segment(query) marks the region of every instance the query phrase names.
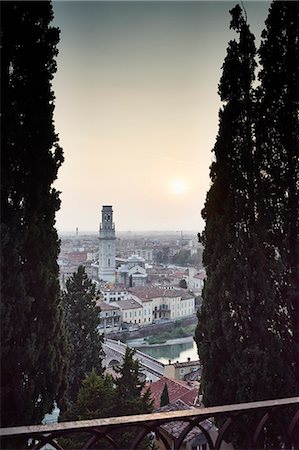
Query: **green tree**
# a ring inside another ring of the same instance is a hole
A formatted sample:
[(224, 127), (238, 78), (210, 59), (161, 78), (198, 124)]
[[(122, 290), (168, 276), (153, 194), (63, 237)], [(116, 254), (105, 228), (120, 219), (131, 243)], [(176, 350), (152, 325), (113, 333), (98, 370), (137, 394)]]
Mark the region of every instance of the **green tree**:
[(290, 315), (292, 322), (289, 327), (293, 336), (293, 360), (296, 364), (297, 382), (297, 390), (299, 386), (299, 182), (299, 116), (298, 112), (299, 98), (299, 81), (298, 77), (299, 57), (299, 2), (273, 2), (270, 8), (259, 52), (261, 68), (259, 75), (260, 85), (257, 91), (258, 99), (258, 113), (256, 128), (257, 158), (259, 166), (259, 174), (258, 181), (261, 194), (258, 200), (259, 226), (264, 240), (272, 248), (281, 264), (281, 274), (280, 289), (283, 302), (281, 306)]
[(138, 414), (147, 413), (152, 411), (152, 402), (148, 402), (148, 390), (146, 393), (142, 393), (145, 385), (144, 377), (138, 359), (134, 359), (135, 350), (128, 347), (127, 346), (125, 355), (124, 355), (122, 364), (118, 367), (115, 370), (118, 376), (115, 381), (116, 386), (117, 410), (116, 409), (117, 415)]
[(97, 374), (96, 370), (92, 369), (91, 373), (86, 376), (83, 381), (74, 405), (74, 412), (76, 416), (76, 420), (83, 420), (104, 417), (108, 417), (112, 415), (112, 411), (115, 403), (115, 398), (114, 379), (109, 375), (104, 376)]
[[(137, 350), (127, 347), (122, 364), (115, 369), (117, 376), (115, 380), (116, 389), (115, 394), (117, 401), (115, 405), (114, 415), (119, 416), (137, 414), (149, 413), (153, 411), (153, 402), (148, 388), (144, 393), (145, 382), (139, 361), (133, 357)], [(137, 427), (136, 429), (123, 429), (122, 432), (115, 435), (115, 439), (118, 443), (120, 448), (129, 448), (132, 442), (140, 431)], [(148, 448), (148, 442), (146, 442), (144, 447), (139, 444), (139, 448)]]
[(53, 125), (54, 95), (51, 84), (56, 68), (57, 44), (59, 40), (59, 30), (50, 26), (53, 15), (51, 2), (22, 2), (8, 1), (1, 4), (1, 94), (2, 104), (1, 167), (1, 317), (1, 426), (11, 426), (40, 423), (46, 413), (50, 412), (63, 384), (66, 354), (59, 289), (57, 257), (59, 252), (59, 242), (55, 226), (55, 214), (60, 206), (59, 194), (52, 186), (64, 158)]
[(164, 386), (160, 399), (160, 407), (162, 407), (169, 404), (169, 396), (167, 384), (165, 382)]
[(187, 289), (187, 283), (185, 279), (181, 279), (179, 283), (179, 287), (185, 289)]
[[(100, 320), (100, 307), (96, 305), (97, 298), (95, 284), (89, 280), (83, 266), (80, 266), (77, 271), (71, 278), (66, 281), (66, 290), (62, 295), (66, 326), (69, 344), (69, 366), (68, 377), (69, 387), (67, 393), (67, 398), (68, 402), (73, 403), (76, 399), (81, 386), (82, 381), (89, 372), (94, 368), (98, 374), (102, 374), (103, 370), (102, 365), (103, 350), (102, 348), (103, 336), (99, 334), (98, 327)], [(62, 405), (64, 411), (67, 406)]]
[[(94, 419), (104, 417), (108, 417), (113, 415), (112, 411), (115, 404), (115, 390), (113, 378), (109, 375), (104, 376), (97, 373), (95, 369), (91, 369), (93, 370), (83, 379), (82, 384), (75, 401), (72, 405), (68, 415), (74, 420), (83, 420)], [(91, 435), (75, 433), (65, 438), (61, 438), (59, 441), (63, 448), (73, 450), (82, 448)], [(96, 448), (103, 448), (103, 443), (106, 449), (107, 442), (99, 442), (96, 446)]]
[(288, 363), (289, 344), (288, 329), (288, 318), (281, 309), (281, 296), (276, 284), (280, 277), (274, 251), (266, 245), (260, 235), (256, 217), (258, 191), (256, 181), (255, 150), (252, 133), (255, 117), (255, 107), (252, 83), (254, 79), (255, 53), (254, 38), (242, 16), (240, 7), (236, 6), (231, 12), (232, 17), (231, 26), (239, 35), (239, 41), (230, 41), (224, 65), (219, 90), (224, 107), (220, 114), (219, 132), (214, 150), (216, 159), (211, 168), (212, 185), (208, 194), (203, 215), (206, 220), (204, 262), (208, 274), (204, 289), (202, 309), (198, 312), (198, 325), (196, 331), (196, 340), (203, 365), (202, 383), (204, 395), (203, 400), (206, 406), (278, 397), (292, 394), (293, 374)]

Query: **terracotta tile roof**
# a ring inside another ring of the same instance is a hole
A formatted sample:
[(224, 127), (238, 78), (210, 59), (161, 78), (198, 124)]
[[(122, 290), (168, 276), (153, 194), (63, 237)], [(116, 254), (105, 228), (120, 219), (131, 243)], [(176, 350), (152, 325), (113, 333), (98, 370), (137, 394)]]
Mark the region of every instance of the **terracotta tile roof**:
[(177, 400), (185, 398), (185, 402), (190, 405), (194, 405), (198, 395), (198, 389), (188, 385), (188, 383), (181, 381), (175, 380), (165, 377), (161, 377), (160, 379), (145, 386), (150, 389), (152, 400), (153, 398), (155, 410), (160, 407), (160, 400), (162, 392), (164, 388), (165, 382), (167, 385), (170, 403), (176, 402)]
[(185, 272), (179, 271), (177, 271), (173, 273), (169, 276), (176, 278), (180, 278), (181, 279), (187, 276), (188, 276), (187, 272), (183, 271)]
[(206, 278), (206, 273), (207, 272), (203, 271), (199, 273), (196, 274), (196, 276), (195, 274), (193, 278), (203, 280), (207, 279)]
[(119, 307), (116, 303), (117, 302), (109, 303), (109, 304), (103, 301), (98, 301), (97, 304), (101, 309), (101, 311), (107, 311), (118, 310), (118, 312), (120, 308)]
[(182, 299), (195, 298), (191, 294), (183, 290), (177, 289), (165, 289), (154, 286), (146, 286), (142, 287), (138, 287), (130, 288), (127, 290), (134, 295), (142, 300), (147, 300), (160, 297), (167, 298), (176, 298), (181, 297)]
[(175, 368), (179, 368), (196, 366), (200, 366), (200, 362), (199, 360), (193, 361), (189, 360), (191, 361), (180, 362), (177, 362), (173, 363), (173, 365)]
[(115, 301), (114, 303), (119, 306), (122, 310), (127, 309), (133, 309), (142, 308), (142, 305), (136, 301), (132, 299), (127, 299), (129, 300), (123, 300)]

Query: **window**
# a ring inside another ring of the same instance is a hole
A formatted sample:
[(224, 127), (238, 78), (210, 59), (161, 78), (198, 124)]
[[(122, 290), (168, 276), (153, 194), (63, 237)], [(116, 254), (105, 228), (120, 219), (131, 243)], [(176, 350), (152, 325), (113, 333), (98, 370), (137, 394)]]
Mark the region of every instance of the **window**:
[(192, 446), (192, 450), (208, 450), (208, 446), (207, 443), (201, 443), (203, 444), (199, 444), (195, 446)]

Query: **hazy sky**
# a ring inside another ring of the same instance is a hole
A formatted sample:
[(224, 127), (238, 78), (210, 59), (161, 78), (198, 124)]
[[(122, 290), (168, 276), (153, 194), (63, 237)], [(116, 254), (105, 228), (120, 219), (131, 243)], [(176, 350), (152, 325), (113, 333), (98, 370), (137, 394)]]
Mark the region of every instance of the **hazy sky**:
[[(55, 124), (64, 151), (65, 161), (59, 172), (56, 186), (61, 192), (62, 206), (57, 215), (57, 227), (59, 231), (71, 231), (78, 227), (79, 231), (94, 231), (99, 228), (101, 205), (113, 205), (116, 230), (202, 230), (204, 225), (201, 214), (209, 184), (209, 168), (218, 127), (218, 112), (220, 105), (217, 90), (228, 41), (235, 38), (235, 33), (229, 29), (230, 11), (236, 1), (205, 1), (148, 1), (108, 1), (60, 1), (54, 2), (54, 25), (59, 27), (61, 32), (57, 62), (58, 68), (53, 84), (56, 97)], [(263, 28), (270, 2), (246, 1), (245, 6), (249, 23), (258, 41)]]

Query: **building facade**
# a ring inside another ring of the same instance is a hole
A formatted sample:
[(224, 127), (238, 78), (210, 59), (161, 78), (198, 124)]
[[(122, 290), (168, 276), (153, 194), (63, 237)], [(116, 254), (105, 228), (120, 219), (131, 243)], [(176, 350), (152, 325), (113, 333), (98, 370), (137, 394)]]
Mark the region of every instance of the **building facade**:
[(115, 283), (115, 261), (116, 247), (115, 226), (113, 222), (113, 213), (112, 206), (103, 206), (101, 214), (102, 214), (99, 233), (99, 254), (98, 279), (106, 282)]

